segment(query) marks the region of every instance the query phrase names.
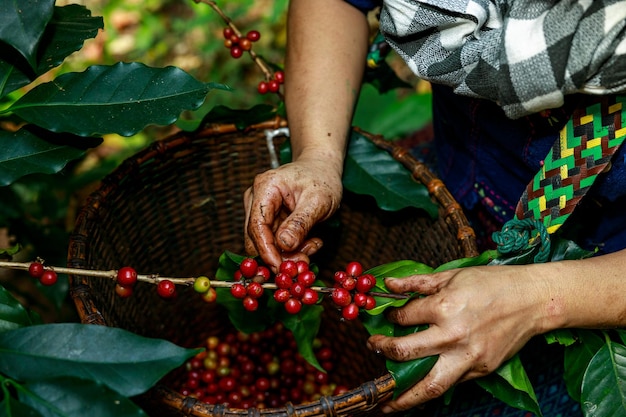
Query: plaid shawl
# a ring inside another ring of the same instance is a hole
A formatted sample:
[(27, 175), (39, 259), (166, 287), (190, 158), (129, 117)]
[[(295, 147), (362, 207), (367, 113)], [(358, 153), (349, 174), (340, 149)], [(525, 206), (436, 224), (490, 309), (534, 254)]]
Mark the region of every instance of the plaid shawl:
[(510, 118), (517, 118), (546, 109), (562, 106), (565, 95), (574, 93), (609, 94), (626, 92), (626, 0), (384, 0), (380, 13), (380, 29), (389, 43), (408, 64), (415, 74), (424, 79), (454, 87), (456, 93), (474, 97), (484, 98), (497, 102)]

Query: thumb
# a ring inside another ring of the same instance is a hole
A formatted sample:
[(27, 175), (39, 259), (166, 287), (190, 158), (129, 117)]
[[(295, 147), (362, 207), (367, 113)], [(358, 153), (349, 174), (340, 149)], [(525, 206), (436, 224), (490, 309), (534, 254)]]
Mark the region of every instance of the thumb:
[(298, 249), (302, 244), (310, 231), (316, 223), (320, 220), (320, 216), (316, 216), (313, 212), (306, 211), (294, 211), (283, 221), (275, 233), (278, 246), (285, 251), (293, 251)]

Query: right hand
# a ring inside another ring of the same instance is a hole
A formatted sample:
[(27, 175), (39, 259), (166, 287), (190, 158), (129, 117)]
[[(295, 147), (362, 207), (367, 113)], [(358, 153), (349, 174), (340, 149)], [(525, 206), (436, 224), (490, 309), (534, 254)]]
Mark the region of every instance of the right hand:
[(259, 255), (275, 273), (284, 259), (307, 259), (322, 246), (321, 239), (313, 238), (307, 239), (308, 234), (315, 224), (328, 218), (338, 209), (342, 195), (341, 173), (333, 163), (322, 158), (303, 158), (296, 161), (260, 174), (255, 178), (253, 185), (244, 194), (244, 203), (246, 212), (245, 233), (245, 251), (251, 255)]

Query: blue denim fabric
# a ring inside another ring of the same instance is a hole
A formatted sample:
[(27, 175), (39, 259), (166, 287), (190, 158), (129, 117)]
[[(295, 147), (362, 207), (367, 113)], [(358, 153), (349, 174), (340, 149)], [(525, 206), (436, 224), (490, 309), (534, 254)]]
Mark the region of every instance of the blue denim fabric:
[(360, 10), (366, 13), (369, 11), (382, 4), (382, 0), (345, 0), (346, 2), (351, 4)]
[[(512, 218), (518, 201), (525, 187), (539, 170), (541, 162), (557, 139), (559, 131), (567, 121), (575, 108), (587, 105), (596, 98), (588, 96), (571, 96), (563, 107), (516, 120), (508, 119), (496, 104), (488, 101), (455, 95), (449, 87), (433, 85), (433, 109), (435, 142), (438, 164), (438, 174), (459, 203), (467, 210), (485, 210), (501, 223)], [(626, 156), (623, 145), (612, 160), (612, 166), (609, 172), (598, 177), (594, 185), (564, 225), (562, 233), (590, 250), (596, 247), (603, 253), (613, 252), (626, 247)]]

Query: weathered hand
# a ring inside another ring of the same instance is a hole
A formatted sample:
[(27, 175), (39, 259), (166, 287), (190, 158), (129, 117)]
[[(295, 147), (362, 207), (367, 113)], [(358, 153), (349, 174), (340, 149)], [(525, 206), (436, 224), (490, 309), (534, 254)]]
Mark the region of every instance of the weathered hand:
[(389, 337), (374, 335), (368, 341), (368, 347), (394, 360), (403, 361), (439, 354), (437, 362), (429, 373), (418, 383), (384, 406), (383, 411), (388, 412), (408, 409), (440, 396), (456, 383), (486, 375), (494, 371), (506, 360), (518, 352), (531, 337), (544, 331), (544, 318), (550, 304), (545, 285), (538, 279), (526, 279), (531, 275), (524, 266), (487, 266), (452, 270), (433, 274), (418, 275), (400, 279), (387, 279), (386, 284), (391, 291), (399, 293), (417, 292), (428, 296), (414, 299), (402, 307), (388, 312), (389, 321), (402, 325), (430, 324), (429, 329), (402, 337)]
[(307, 259), (321, 247), (322, 243), (318, 238), (307, 239), (308, 233), (315, 224), (331, 216), (339, 206), (342, 194), (341, 174), (325, 160), (304, 159), (264, 172), (256, 177), (253, 185), (244, 193), (244, 202), (246, 210), (245, 237), (245, 249), (250, 255), (258, 254), (275, 272), (283, 259)]

